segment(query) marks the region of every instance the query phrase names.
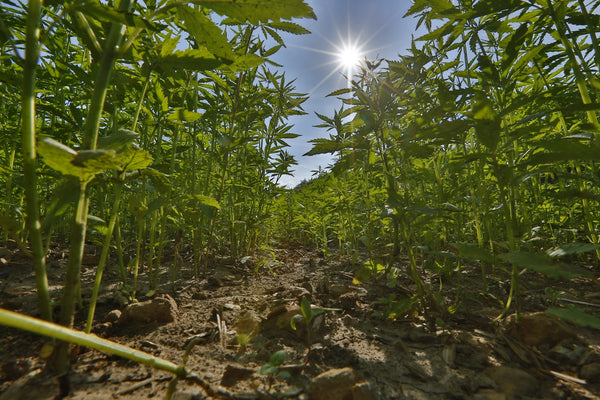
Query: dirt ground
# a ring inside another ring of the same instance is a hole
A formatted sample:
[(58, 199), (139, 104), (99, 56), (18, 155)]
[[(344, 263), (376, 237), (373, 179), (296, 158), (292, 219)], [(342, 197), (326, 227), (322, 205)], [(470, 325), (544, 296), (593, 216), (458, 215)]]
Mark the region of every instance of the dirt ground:
[[(403, 271), (393, 287), (382, 277), (359, 285), (352, 283), (357, 267), (348, 258), (324, 258), (302, 247), (275, 250), (275, 258), (257, 256), (240, 260), (216, 257), (202, 278), (194, 279), (186, 256), (174, 289), (168, 281), (168, 270), (160, 276), (161, 285), (153, 297), (171, 305), (166, 316), (146, 313), (141, 317), (117, 318), (126, 307), (115, 266), (108, 265), (98, 305), (93, 333), (179, 364), (189, 343), (195, 341), (186, 366), (197, 378), (179, 381), (174, 399), (228, 398), (233, 399), (321, 399), (334, 400), (415, 399), (600, 399), (600, 336), (598, 330), (571, 326), (542, 313), (551, 300), (564, 307), (569, 299), (593, 304), (577, 306), (596, 316), (600, 311), (600, 281), (589, 278), (565, 282), (550, 281), (538, 274), (527, 272), (523, 275), (522, 299), (525, 318), (518, 327), (508, 320), (493, 323), (509, 290), (505, 282), (489, 279), (489, 292), (483, 295), (479, 269), (468, 266), (446, 278), (423, 272), (435, 293), (443, 282), (441, 297), (454, 313), (430, 307), (391, 319), (384, 318), (396, 304), (385, 300), (396, 294), (395, 301), (410, 298), (415, 289)], [(75, 348), (68, 399), (131, 399), (164, 398), (171, 378), (169, 373), (95, 351)], [(57, 379), (46, 374), (40, 352), (46, 338), (0, 325), (0, 399), (44, 399), (61, 398)], [(30, 315), (37, 315), (34, 277), (31, 262), (16, 249), (2, 248), (0, 252), (0, 307)], [(295, 332), (289, 322), (298, 313), (301, 298), (306, 297), (312, 305), (339, 309), (322, 313), (312, 324), (312, 347), (308, 358), (306, 327), (299, 324)], [(66, 264), (65, 253), (55, 248), (49, 256), (48, 271), (53, 299), (59, 300)], [(77, 329), (82, 329), (95, 268), (88, 264), (82, 271), (84, 308), (77, 316)], [(258, 372), (280, 349), (285, 351), (285, 361), (266, 376)], [(152, 301), (143, 295), (147, 279), (141, 274), (138, 301)], [(565, 291), (558, 301), (547, 288)], [(396, 266), (402, 272), (406, 267), (400, 259)]]

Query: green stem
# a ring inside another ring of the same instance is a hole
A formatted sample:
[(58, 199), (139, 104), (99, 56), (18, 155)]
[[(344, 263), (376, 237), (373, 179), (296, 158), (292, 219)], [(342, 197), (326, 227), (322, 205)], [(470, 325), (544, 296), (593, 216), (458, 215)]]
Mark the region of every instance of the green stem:
[(109, 223), (108, 229), (105, 235), (102, 251), (100, 258), (90, 302), (87, 320), (85, 330), (86, 333), (90, 333), (94, 317), (96, 307), (96, 303), (104, 269), (109, 252), (110, 244), (117, 219), (122, 197), (122, 188), (124, 177), (124, 172), (120, 174), (120, 179), (115, 189), (115, 200), (113, 206), (112, 214)]
[(98, 337), (94, 335), (66, 328), (60, 325), (44, 321), (0, 308), (0, 324), (54, 338), (62, 341), (69, 342), (97, 350), (107, 354), (116, 355), (131, 360), (148, 365), (152, 367), (170, 372), (179, 377), (186, 377), (188, 374), (184, 366), (179, 366), (169, 361), (162, 359), (141, 351)]
[(37, 157), (35, 148), (36, 132), (35, 88), (35, 72), (39, 57), (39, 44), (38, 40), (40, 31), (39, 27), (41, 15), (42, 0), (29, 0), (28, 7), (24, 66), (23, 75), (22, 108), (22, 138), (23, 168), (25, 184), (26, 218), (33, 258), (39, 310), (42, 317), (47, 320), (52, 319), (45, 260), (45, 255), (42, 237), (38, 194), (37, 189)]

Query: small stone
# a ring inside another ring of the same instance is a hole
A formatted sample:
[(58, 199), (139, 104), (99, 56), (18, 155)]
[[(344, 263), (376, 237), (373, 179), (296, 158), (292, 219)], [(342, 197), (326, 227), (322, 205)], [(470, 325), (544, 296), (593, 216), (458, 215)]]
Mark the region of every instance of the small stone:
[(352, 399), (353, 397), (352, 391), (357, 379), (354, 372), (351, 368), (344, 368), (342, 369), (333, 369), (322, 373), (313, 379), (313, 380), (309, 385), (309, 392), (312, 400), (343, 400)]
[(168, 295), (164, 295), (163, 297), (158, 297), (144, 302), (131, 304), (124, 309), (122, 314), (118, 321), (121, 324), (137, 324), (160, 323), (167, 323), (175, 321), (177, 317), (177, 305), (174, 299)]
[(536, 393), (538, 385), (538, 379), (527, 372), (520, 369), (506, 366), (500, 366), (492, 368), (488, 368), (485, 372), (496, 384), (504, 393), (513, 395), (528, 396), (532, 396)]
[(105, 322), (116, 322), (121, 317), (122, 313), (120, 310), (116, 309), (107, 313), (104, 319)]
[(582, 367), (579, 374), (580, 378), (584, 379), (589, 382), (600, 382), (600, 362), (592, 362), (594, 363), (587, 364)]

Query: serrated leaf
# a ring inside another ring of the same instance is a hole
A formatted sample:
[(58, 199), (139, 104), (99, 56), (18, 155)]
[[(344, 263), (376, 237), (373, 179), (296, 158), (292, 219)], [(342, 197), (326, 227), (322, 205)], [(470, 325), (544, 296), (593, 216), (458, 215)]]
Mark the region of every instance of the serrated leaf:
[(71, 10), (79, 11), (88, 16), (91, 16), (97, 19), (110, 22), (115, 22), (121, 24), (138, 28), (144, 28), (152, 30), (158, 30), (158, 28), (151, 22), (139, 16), (134, 15), (133, 13), (121, 11), (103, 4), (96, 0), (83, 0), (81, 1), (77, 1), (71, 6)]
[(182, 6), (178, 8), (178, 14), (183, 20), (187, 31), (191, 34), (198, 45), (203, 46), (216, 56), (224, 59), (233, 61), (236, 57), (231, 45), (223, 32), (212, 20), (202, 13), (187, 6)]
[(163, 70), (182, 68), (196, 71), (213, 70), (231, 63), (231, 60), (218, 59), (206, 49), (201, 48), (199, 49), (190, 49), (182, 51), (176, 51), (168, 55), (159, 57), (157, 61), (157, 66), (162, 67)]
[(124, 151), (116, 155), (119, 161), (119, 165), (118, 169), (122, 171), (127, 171), (142, 170), (146, 168), (153, 162), (153, 158), (147, 150), (140, 149), (133, 147), (129, 147)]
[(222, 67), (222, 69), (231, 71), (232, 72), (239, 72), (249, 70), (257, 67), (266, 61), (265, 59), (255, 54), (247, 54), (242, 56), (238, 56), (233, 63)]
[(311, 32), (305, 28), (298, 24), (292, 22), (284, 21), (277, 22), (273, 22), (268, 25), (275, 29), (283, 31), (297, 35), (310, 34)]
[(40, 139), (37, 145), (37, 150), (42, 157), (45, 163), (52, 168), (66, 175), (79, 176), (79, 168), (75, 167), (71, 162), (77, 154), (76, 151), (51, 138), (45, 137)]
[(317, 19), (311, 7), (302, 0), (198, 0), (193, 2), (214, 11), (220, 15), (228, 16), (243, 21), (247, 21), (254, 25), (259, 25), (260, 22), (278, 21), (282, 19), (287, 20), (294, 18), (308, 18)]
[(342, 89), (336, 90), (330, 93), (325, 97), (328, 97), (337, 96), (353, 92), (353, 89), (351, 88), (344, 88)]
[(118, 160), (115, 159), (116, 152), (113, 150), (105, 150), (102, 149), (98, 150), (83, 150), (78, 152), (71, 162), (75, 166), (83, 169), (85, 173), (96, 174), (107, 169), (115, 169), (119, 167)]

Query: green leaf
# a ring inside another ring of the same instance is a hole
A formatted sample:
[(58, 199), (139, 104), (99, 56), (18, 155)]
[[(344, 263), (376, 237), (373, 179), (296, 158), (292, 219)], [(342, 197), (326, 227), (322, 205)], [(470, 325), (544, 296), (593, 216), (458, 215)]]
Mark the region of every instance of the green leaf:
[(228, 70), (232, 72), (239, 72), (249, 70), (257, 67), (266, 61), (265, 59), (255, 54), (248, 54), (237, 57), (232, 64), (225, 65), (221, 68), (224, 70)]
[(353, 89), (351, 88), (344, 88), (342, 89), (336, 90), (330, 93), (325, 97), (328, 97), (337, 96), (353, 92)]
[(80, 170), (71, 163), (77, 154), (76, 151), (51, 138), (44, 137), (39, 140), (37, 146), (37, 150), (43, 158), (44, 162), (53, 169), (66, 175), (79, 176)]
[(272, 365), (277, 367), (281, 366), (284, 362), (286, 357), (286, 353), (284, 350), (280, 350), (271, 355), (269, 362)]
[(310, 34), (311, 32), (305, 28), (295, 23), (284, 21), (278, 22), (273, 22), (269, 24), (270, 27), (275, 29), (280, 30), (297, 35)]
[(159, 57), (157, 61), (157, 66), (163, 69), (163, 71), (175, 70), (179, 68), (187, 69), (196, 71), (213, 70), (231, 63), (231, 60), (223, 60), (217, 58), (205, 48), (198, 49), (190, 49), (182, 51), (175, 51), (171, 54)]
[(574, 267), (556, 263), (545, 254), (531, 253), (523, 251), (519, 251), (502, 254), (498, 257), (502, 260), (543, 274), (555, 279), (571, 279), (582, 275), (585, 273), (576, 271)]
[(566, 308), (551, 308), (546, 311), (546, 313), (556, 316), (564, 320), (575, 324), (579, 326), (586, 327), (590, 327), (596, 329), (600, 329), (600, 318), (594, 316), (589, 314), (582, 310), (574, 307), (568, 307)]
[(139, 134), (133, 131), (126, 129), (119, 129), (118, 132), (107, 136), (101, 137), (98, 140), (98, 148), (103, 149), (110, 149), (114, 150), (118, 152), (127, 148), (139, 137)]
[(303, 316), (307, 322), (307, 324), (309, 324), (313, 317), (311, 305), (307, 298), (306, 297), (302, 297), (301, 302), (301, 311)]
[(317, 19), (311, 7), (306, 4), (303, 0), (195, 0), (194, 3), (212, 10), (221, 15), (225, 15), (243, 21), (248, 21), (250, 24), (257, 25), (261, 22), (278, 21), (282, 19), (288, 20), (294, 18), (308, 18)]
[(279, 368), (269, 363), (262, 365), (260, 369), (259, 368), (259, 373), (262, 375), (271, 375), (277, 373), (279, 370)]
[(343, 149), (347, 147), (344, 143), (329, 139), (317, 138), (318, 139), (313, 139), (308, 142), (313, 143), (313, 147), (311, 150), (304, 154), (304, 156), (317, 155), (317, 154), (332, 153)]
[(118, 169), (122, 171), (127, 171), (142, 170), (146, 168), (153, 162), (153, 158), (148, 151), (131, 146), (123, 151), (117, 154), (117, 158), (119, 163)]
[(186, 29), (193, 37), (197, 44), (206, 48), (213, 54), (220, 58), (233, 61), (236, 57), (231, 45), (223, 32), (212, 20), (202, 13), (187, 6), (178, 7), (178, 15), (184, 22)]
[(295, 330), (297, 329), (296, 322), (303, 319), (303, 316), (299, 314), (297, 314), (293, 316), (290, 322), (290, 324), (292, 329)]
[(548, 256), (553, 258), (576, 254), (576, 255), (594, 251), (600, 249), (600, 244), (586, 243), (575, 242), (571, 243), (567, 243), (547, 250), (546, 253)]
[(196, 200), (201, 204), (208, 206), (213, 207), (217, 209), (221, 209), (219, 202), (215, 199), (211, 197), (205, 195), (199, 194), (195, 194), (193, 195), (189, 195), (188, 198), (191, 199)]
[(480, 261), (486, 262), (492, 264), (495, 262), (495, 258), (493, 254), (488, 250), (484, 248), (480, 247), (476, 244), (470, 243), (455, 243), (451, 244), (458, 250), (460, 256), (467, 259), (471, 260)]
[(158, 30), (158, 28), (151, 22), (139, 16), (137, 16), (132, 13), (124, 12), (102, 4), (96, 0), (83, 0), (74, 2), (70, 9), (72, 10), (79, 11), (88, 16), (91, 16), (100, 20), (117, 23), (138, 28), (146, 28), (152, 30)]
[(202, 116), (202, 114), (196, 112), (190, 111), (189, 111), (182, 108), (174, 110), (171, 114), (169, 114), (167, 118), (172, 121), (191, 122), (195, 122), (199, 120)]

